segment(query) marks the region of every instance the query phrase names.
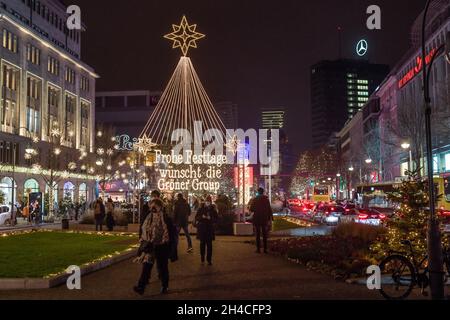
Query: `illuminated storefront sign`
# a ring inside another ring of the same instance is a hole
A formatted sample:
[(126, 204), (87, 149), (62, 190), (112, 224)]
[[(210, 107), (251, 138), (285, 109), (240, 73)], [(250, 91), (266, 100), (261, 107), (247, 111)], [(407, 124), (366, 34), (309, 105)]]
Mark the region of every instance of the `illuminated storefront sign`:
[[(419, 55), (416, 59), (416, 66), (412, 68), (399, 80), (398, 85), (399, 89), (403, 88), (406, 84), (410, 82), (413, 78), (421, 72), (423, 67), (423, 58)], [(431, 52), (425, 57), (426, 65), (429, 65), (433, 57), (436, 53), (436, 49), (435, 48), (431, 50)]]

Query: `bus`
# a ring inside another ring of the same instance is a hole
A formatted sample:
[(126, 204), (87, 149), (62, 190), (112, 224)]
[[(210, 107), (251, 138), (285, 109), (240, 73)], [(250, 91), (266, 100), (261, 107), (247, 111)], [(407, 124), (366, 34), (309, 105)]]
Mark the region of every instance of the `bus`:
[(311, 199), (314, 203), (323, 202), (330, 202), (331, 200), (331, 188), (328, 186), (314, 186), (313, 191), (313, 193)]
[[(390, 203), (387, 198), (387, 194), (394, 192), (401, 186), (401, 182), (386, 182), (384, 183), (380, 183), (361, 185), (357, 186), (357, 199), (360, 205), (364, 207), (387, 209), (395, 209), (397, 204)], [(436, 207), (442, 215), (450, 217), (450, 175), (446, 176), (435, 177), (434, 180), (436, 194), (439, 198)]]

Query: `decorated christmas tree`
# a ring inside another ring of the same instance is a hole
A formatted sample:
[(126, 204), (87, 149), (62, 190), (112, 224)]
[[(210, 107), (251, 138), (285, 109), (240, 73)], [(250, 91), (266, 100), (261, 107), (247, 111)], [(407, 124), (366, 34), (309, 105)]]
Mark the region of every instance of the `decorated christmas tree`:
[(409, 240), (417, 257), (424, 257), (427, 253), (427, 230), (429, 214), (429, 203), (428, 182), (420, 177), (418, 171), (407, 172), (408, 179), (403, 182), (395, 192), (388, 194), (388, 200), (398, 205), (395, 215), (388, 223), (387, 228), (387, 233), (383, 235), (379, 242), (372, 246), (372, 251), (380, 258), (384, 256), (390, 251), (405, 251), (405, 247), (400, 242), (404, 240)]

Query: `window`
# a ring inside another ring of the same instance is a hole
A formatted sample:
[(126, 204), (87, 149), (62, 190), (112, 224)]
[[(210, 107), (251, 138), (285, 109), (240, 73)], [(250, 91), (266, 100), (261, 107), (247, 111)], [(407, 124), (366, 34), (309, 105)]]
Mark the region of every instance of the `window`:
[(3, 47), (14, 53), (17, 53), (18, 51), (18, 40), (17, 36), (5, 29), (3, 29)]
[(358, 85), (357, 88), (359, 90), (364, 90), (368, 91), (369, 90), (368, 86), (364, 86)]
[(51, 135), (51, 131), (53, 127), (58, 126), (59, 121), (58, 120), (58, 116), (60, 100), (60, 91), (57, 89), (50, 86), (48, 88), (48, 109), (47, 130), (47, 136), (50, 137)]
[(65, 77), (65, 81), (71, 84), (74, 84), (75, 82), (75, 71), (72, 69), (68, 67), (66, 68)]
[(81, 146), (86, 147), (88, 146), (89, 138), (88, 131), (89, 133), (89, 119), (90, 105), (87, 103), (82, 101), (81, 104), (81, 131), (80, 142)]
[(59, 62), (58, 60), (52, 57), (49, 57), (48, 60), (48, 72), (57, 76), (59, 76), (59, 71), (60, 67)]
[(89, 79), (83, 76), (82, 78), (81, 76), (81, 90), (88, 92), (90, 91), (90, 83)]
[(357, 80), (357, 83), (360, 84), (368, 84), (368, 80)]
[(72, 148), (73, 146), (73, 140), (75, 132), (74, 131), (75, 115), (76, 103), (76, 99), (74, 96), (66, 94), (65, 101), (66, 105), (65, 106), (65, 126), (64, 135), (65, 141), (69, 142), (71, 146)]
[(3, 79), (2, 102), (1, 106), (2, 110), (2, 114), (1, 123), (6, 126), (15, 128), (17, 116), (16, 117), (17, 109), (17, 101), (19, 97), (18, 93), (18, 86), (20, 70), (16, 69), (5, 64), (2, 71), (3, 75), (2, 74)]
[(445, 170), (446, 172), (450, 171), (450, 153), (448, 154), (446, 154), (445, 157)]
[(366, 91), (367, 92), (359, 91), (358, 90), (358, 95), (361, 96), (369, 96), (369, 93)]
[(37, 48), (30, 44), (27, 44), (27, 61), (28, 61), (36, 65), (40, 65), (41, 53), (40, 49)]
[(27, 97), (26, 120), (26, 126), (30, 133), (39, 133), (40, 127), (40, 112), (41, 82), (35, 78), (29, 77), (27, 79)]
[(363, 102), (367, 102), (368, 100), (368, 98), (364, 97), (358, 97), (358, 101)]

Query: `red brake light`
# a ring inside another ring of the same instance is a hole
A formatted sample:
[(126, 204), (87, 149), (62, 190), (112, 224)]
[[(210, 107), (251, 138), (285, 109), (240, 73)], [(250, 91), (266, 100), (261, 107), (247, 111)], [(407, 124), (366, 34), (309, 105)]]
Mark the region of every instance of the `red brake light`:
[(345, 209), (345, 212), (350, 212), (350, 209)]
[(364, 220), (368, 218), (368, 215), (366, 214), (359, 214), (358, 218), (359, 216), (359, 219)]

